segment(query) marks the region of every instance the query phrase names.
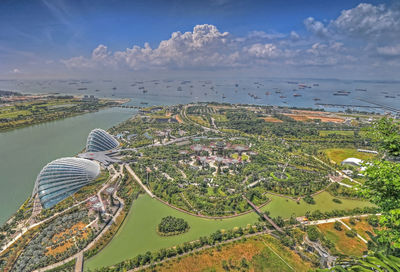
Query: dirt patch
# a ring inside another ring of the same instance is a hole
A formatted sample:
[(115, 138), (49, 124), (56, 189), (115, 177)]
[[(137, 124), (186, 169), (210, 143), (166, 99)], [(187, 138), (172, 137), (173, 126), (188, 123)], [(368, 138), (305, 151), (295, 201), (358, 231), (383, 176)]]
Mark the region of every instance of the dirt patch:
[(176, 117), (175, 118), (178, 122), (179, 123), (185, 123), (183, 121), (178, 114), (174, 116)]
[(279, 119), (272, 117), (263, 117), (265, 118), (261, 118), (266, 122), (279, 123), (280, 123), (284, 122), (283, 121)]
[(57, 234), (52, 237), (52, 241), (56, 244), (52, 247), (48, 247), (47, 250), (46, 255), (55, 255), (59, 253), (62, 253), (71, 247), (75, 245), (75, 239), (86, 239), (88, 235), (88, 231), (83, 229), (86, 225), (86, 224), (82, 222), (78, 222), (78, 223), (74, 225), (69, 229), (68, 229), (63, 232)]
[(232, 244), (223, 247), (221, 251), (219, 251), (216, 249), (209, 249), (197, 254), (191, 256), (185, 257), (175, 262), (171, 262), (165, 263), (162, 267), (158, 267), (157, 271), (192, 271), (194, 272), (207, 270), (205, 269), (215, 268), (215, 271), (224, 271), (220, 263), (224, 260), (228, 261), (230, 259), (236, 263), (239, 264), (242, 258), (244, 258), (249, 261), (256, 255), (260, 253), (264, 247), (261, 241), (256, 240), (252, 240), (244, 243)]
[(344, 225), (341, 231), (336, 230), (334, 227), (334, 223), (328, 223), (324, 224), (318, 225), (319, 230), (324, 234), (326, 238), (333, 242), (335, 244), (335, 248), (337, 252), (345, 255), (354, 256), (362, 256), (363, 252), (367, 250), (367, 245), (358, 238), (357, 237), (351, 238), (346, 235), (347, 228)]
[(304, 113), (300, 114), (301, 113), (285, 113), (284, 115), (289, 117), (297, 121), (301, 121), (302, 122), (319, 119), (322, 122), (328, 122), (339, 123), (343, 123), (345, 120), (341, 118), (333, 116), (329, 116), (321, 114), (315, 114), (315, 112), (313, 112), (309, 114)]
[(371, 234), (375, 235), (374, 228), (368, 223), (366, 219), (363, 218), (361, 221), (357, 221), (356, 225), (354, 225), (350, 224), (350, 219), (341, 220), (343, 221), (343, 222), (352, 228), (354, 228), (357, 232), (359, 234), (365, 239), (367, 240), (371, 240), (370, 236), (366, 233), (368, 232), (373, 233)]

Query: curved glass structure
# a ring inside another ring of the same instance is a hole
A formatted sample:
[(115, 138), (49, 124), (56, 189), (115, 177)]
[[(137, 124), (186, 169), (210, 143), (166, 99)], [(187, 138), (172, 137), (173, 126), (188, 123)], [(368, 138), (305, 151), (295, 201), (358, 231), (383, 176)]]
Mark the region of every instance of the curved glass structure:
[(38, 194), (43, 208), (50, 208), (56, 204), (74, 193), (84, 186), (88, 184), (100, 174), (100, 165), (96, 162), (81, 158), (67, 157), (52, 161), (43, 168), (37, 177), (34, 188), (33, 195)]
[(88, 136), (86, 146), (86, 151), (89, 152), (94, 152), (105, 151), (110, 150), (119, 146), (119, 142), (111, 135), (104, 130), (102, 129), (93, 129)]

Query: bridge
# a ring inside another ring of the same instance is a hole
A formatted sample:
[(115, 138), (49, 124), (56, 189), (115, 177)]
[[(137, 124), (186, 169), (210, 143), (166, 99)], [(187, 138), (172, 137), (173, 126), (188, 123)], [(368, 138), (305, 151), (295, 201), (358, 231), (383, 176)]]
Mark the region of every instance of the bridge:
[(249, 200), (246, 196), (242, 195), (242, 196), (255, 211), (256, 213), (262, 217), (268, 222), (278, 231), (282, 233), (284, 233), (284, 231), (269, 217), (258, 208), (254, 203)]

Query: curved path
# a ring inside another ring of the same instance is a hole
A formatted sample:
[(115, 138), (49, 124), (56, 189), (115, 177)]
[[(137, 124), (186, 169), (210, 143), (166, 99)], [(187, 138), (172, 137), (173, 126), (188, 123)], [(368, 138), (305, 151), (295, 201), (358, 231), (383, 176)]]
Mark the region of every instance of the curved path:
[[(254, 212), (251, 208), (250, 210), (240, 213), (231, 215), (223, 216), (209, 216), (200, 214), (196, 214), (183, 209), (175, 206), (160, 198), (154, 195), (147, 186), (145, 186), (141, 180), (135, 173), (130, 166), (126, 164), (125, 167), (127, 170), (137, 182), (145, 191), (150, 196), (155, 199), (172, 208), (181, 212), (183, 212), (189, 215), (198, 217), (206, 219), (215, 219), (215, 220), (232, 218), (244, 215), (249, 213)], [(269, 200), (261, 205), (257, 208), (260, 208), (266, 205), (271, 201)]]
[[(115, 198), (119, 201), (120, 205), (117, 211), (113, 217), (107, 224), (96, 238), (89, 243), (86, 247), (77, 253), (59, 262), (55, 263), (43, 268), (38, 269), (32, 272), (40, 272), (47, 271), (54, 268), (58, 267), (71, 261), (75, 259), (77, 259), (76, 268), (80, 266), (82, 269), (83, 265), (83, 253), (95, 245), (96, 242), (101, 239), (104, 234), (105, 234), (115, 221), (116, 218), (118, 218), (122, 211), (125, 204), (123, 200), (117, 196), (117, 191), (114, 191), (114, 198)], [(123, 168), (122, 166), (120, 172), (115, 171), (114, 175), (107, 183), (114, 181), (121, 173), (123, 176)], [(102, 191), (105, 187), (104, 185), (100, 191)]]

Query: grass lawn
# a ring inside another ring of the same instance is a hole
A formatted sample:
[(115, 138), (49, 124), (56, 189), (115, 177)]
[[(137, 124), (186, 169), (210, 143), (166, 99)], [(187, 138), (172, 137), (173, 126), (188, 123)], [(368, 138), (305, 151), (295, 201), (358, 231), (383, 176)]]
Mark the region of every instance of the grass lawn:
[[(254, 213), (248, 214), (234, 218), (221, 220), (209, 220), (191, 216), (173, 209), (146, 195), (141, 195), (134, 203), (123, 225), (109, 245), (98, 254), (85, 262), (85, 270), (111, 265), (145, 252), (166, 248), (189, 241), (195, 240), (202, 236), (207, 236), (219, 229), (231, 229), (237, 226), (245, 226), (258, 220), (258, 216)], [(339, 204), (332, 202), (332, 196), (328, 193), (324, 192), (315, 197), (317, 205), (312, 205), (308, 204), (303, 201), (299, 205), (294, 201), (281, 197), (269, 195), (272, 201), (261, 209), (271, 211), (271, 216), (275, 217), (279, 215), (286, 218), (290, 217), (293, 212), (298, 216), (304, 215), (308, 211), (319, 209), (323, 211), (335, 209), (351, 209), (357, 207), (362, 207), (368, 205), (373, 205), (366, 202), (354, 200), (348, 200), (342, 199), (343, 203)], [(185, 219), (190, 224), (190, 230), (183, 234), (177, 236), (163, 237), (159, 236), (156, 232), (156, 227), (162, 218), (169, 215)]]
[(355, 186), (358, 184), (354, 182), (353, 182), (347, 178), (345, 178), (343, 179), (339, 182), (353, 186)]
[[(166, 248), (189, 241), (195, 240), (202, 236), (207, 236), (220, 229), (231, 229), (238, 226), (245, 227), (247, 224), (256, 222), (258, 217), (254, 212), (246, 215), (234, 218), (221, 220), (210, 220), (188, 215), (171, 208), (154, 199), (146, 195), (141, 195), (133, 204), (131, 210), (121, 228), (109, 245), (98, 254), (85, 262), (85, 270), (111, 265), (145, 252), (150, 251), (154, 251), (162, 248)], [(165, 237), (159, 236), (156, 232), (156, 227), (160, 222), (162, 217), (169, 215), (185, 219), (190, 224), (190, 230), (183, 234), (175, 236)]]
[(289, 218), (293, 213), (297, 216), (303, 216), (308, 211), (313, 211), (318, 209), (323, 212), (332, 210), (336, 209), (340, 210), (353, 209), (357, 207), (373, 206), (373, 204), (365, 201), (344, 199), (340, 198), (342, 202), (341, 204), (333, 202), (332, 199), (336, 198), (327, 192), (323, 192), (313, 197), (317, 204), (313, 205), (307, 203), (302, 199), (299, 204), (295, 201), (282, 197), (271, 195), (267, 196), (273, 200), (270, 203), (262, 208), (262, 211), (270, 211), (270, 215), (273, 217), (280, 216), (284, 218)]
[(349, 148), (332, 148), (330, 149), (325, 149), (324, 151), (328, 158), (338, 164), (340, 164), (344, 159), (352, 157), (357, 158), (365, 161), (372, 158), (376, 155), (370, 153), (358, 152), (357, 149)]
[[(222, 272), (227, 271), (222, 267), (222, 262), (226, 261), (231, 271), (293, 271), (290, 266), (296, 271), (309, 271), (311, 267), (310, 263), (301, 260), (297, 254), (283, 246), (274, 237), (263, 235), (250, 238), (241, 241), (227, 244), (222, 246), (220, 250), (213, 248), (206, 250), (164, 263), (162, 266), (157, 266), (156, 270), (161, 272), (186, 271), (200, 272), (201, 271), (214, 271)], [(241, 263), (242, 258), (246, 259), (246, 265), (244, 268)], [(145, 270), (149, 272), (153, 270), (152, 269)], [(277, 254), (282, 258), (281, 260)]]
[(322, 136), (327, 136), (331, 134), (347, 136), (354, 136), (354, 131), (348, 130), (350, 131), (340, 130), (321, 130), (320, 132), (319, 130), (319, 135)]
[(319, 230), (324, 234), (326, 238), (333, 242), (337, 251), (342, 254), (352, 256), (357, 256), (359, 257), (363, 255), (363, 252), (367, 250), (367, 245), (358, 238), (357, 237), (351, 238), (345, 234), (347, 230), (344, 226), (340, 232), (334, 228), (334, 223), (324, 224), (318, 225)]

